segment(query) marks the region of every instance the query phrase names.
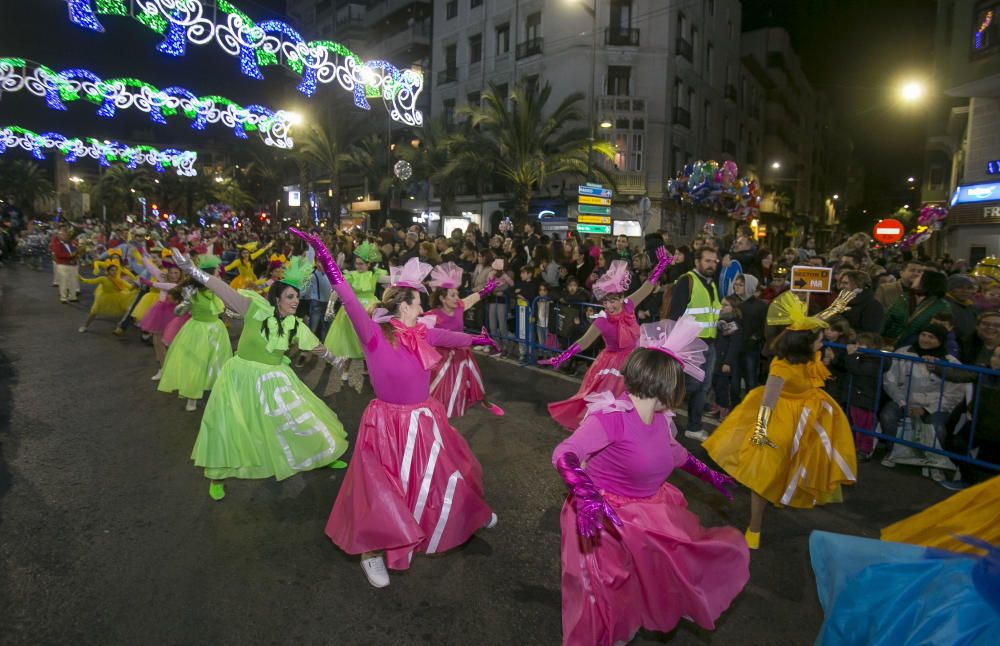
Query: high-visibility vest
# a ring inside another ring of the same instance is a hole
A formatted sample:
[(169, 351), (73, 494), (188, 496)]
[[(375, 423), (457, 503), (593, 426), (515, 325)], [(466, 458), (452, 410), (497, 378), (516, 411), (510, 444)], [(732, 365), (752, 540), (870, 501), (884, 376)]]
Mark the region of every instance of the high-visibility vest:
[(717, 335), (717, 324), (720, 318), (721, 304), (715, 284), (711, 283), (711, 295), (704, 285), (700, 277), (693, 271), (689, 271), (684, 275), (689, 277), (691, 284), (691, 292), (688, 305), (684, 313), (686, 315), (691, 315), (700, 324), (701, 330), (698, 337), (705, 339), (714, 339)]

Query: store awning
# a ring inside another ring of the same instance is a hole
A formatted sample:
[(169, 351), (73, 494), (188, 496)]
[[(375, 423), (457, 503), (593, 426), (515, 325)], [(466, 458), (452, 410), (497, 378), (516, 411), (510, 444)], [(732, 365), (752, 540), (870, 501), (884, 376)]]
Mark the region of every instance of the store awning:
[(973, 225), (1000, 225), (1000, 200), (996, 201), (961, 203), (951, 207), (946, 223), (950, 226)]

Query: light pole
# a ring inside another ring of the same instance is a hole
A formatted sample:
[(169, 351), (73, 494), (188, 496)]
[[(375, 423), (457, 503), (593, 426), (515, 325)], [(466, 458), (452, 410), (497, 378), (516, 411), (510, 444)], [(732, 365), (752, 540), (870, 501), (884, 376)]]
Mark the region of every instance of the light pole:
[(596, 141), (596, 134), (594, 108), (596, 101), (596, 75), (598, 42), (597, 38), (598, 20), (598, 0), (593, 0), (593, 6), (583, 0), (568, 0), (574, 2), (584, 8), (592, 18), (592, 41), (590, 87), (590, 99), (588, 109), (589, 135), (589, 147), (587, 153), (587, 181), (592, 180), (593, 166), (593, 148)]

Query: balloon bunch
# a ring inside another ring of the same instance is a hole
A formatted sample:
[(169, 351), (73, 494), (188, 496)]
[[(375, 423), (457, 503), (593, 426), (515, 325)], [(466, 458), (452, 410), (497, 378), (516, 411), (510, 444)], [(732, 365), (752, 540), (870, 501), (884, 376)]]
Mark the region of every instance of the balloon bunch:
[(922, 226), (929, 227), (934, 230), (939, 230), (943, 224), (943, 222), (948, 216), (949, 212), (948, 208), (942, 205), (926, 205), (921, 209), (917, 219), (917, 223)]
[(922, 225), (918, 225), (916, 229), (905, 236), (899, 243), (899, 248), (905, 252), (929, 240), (933, 232), (928, 226)]
[(739, 177), (737, 164), (731, 160), (724, 161), (721, 165), (714, 160), (704, 161), (699, 160), (684, 167), (675, 178), (667, 181), (667, 192), (675, 200), (727, 211), (732, 219), (747, 220), (759, 215), (760, 197), (756, 181)]
[(513, 230), (514, 227), (511, 218), (508, 216), (502, 219), (498, 226), (498, 229), (501, 234), (504, 235)]

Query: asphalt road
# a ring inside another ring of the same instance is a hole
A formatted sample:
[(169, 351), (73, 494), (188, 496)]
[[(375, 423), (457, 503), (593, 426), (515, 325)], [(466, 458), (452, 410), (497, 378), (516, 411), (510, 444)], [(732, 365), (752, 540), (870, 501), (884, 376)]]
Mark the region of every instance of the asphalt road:
[[(97, 320), (87, 335), (76, 332), (89, 304), (60, 305), (47, 273), (7, 267), (0, 270), (0, 643), (7, 644), (489, 644), (560, 644), (559, 511), (565, 489), (549, 463), (551, 449), (565, 436), (547, 416), (545, 404), (574, 392), (576, 383), (488, 358), (481, 361), (489, 392), (508, 412), (498, 419), (477, 408), (456, 423), (484, 467), (487, 496), (500, 518), (499, 526), (447, 555), (415, 558), (411, 571), (393, 574), (391, 587), (378, 591), (367, 584), (356, 558), (340, 553), (322, 532), (344, 474), (330, 469), (307, 473), (284, 481), (232, 481), (222, 503), (207, 496), (207, 482), (189, 460), (201, 414), (184, 412), (183, 401), (157, 392), (150, 377), (155, 370), (153, 353), (133, 329), (123, 339), (111, 336), (111, 323)], [(768, 510), (761, 550), (752, 555), (750, 584), (711, 633), (686, 623), (668, 635), (641, 632), (634, 644), (812, 644), (822, 620), (807, 552), (807, 534), (814, 528), (877, 537), (879, 528), (942, 499), (947, 492), (912, 471), (862, 464), (858, 484), (845, 492), (846, 503), (808, 511)], [(733, 504), (685, 473), (671, 476), (704, 524), (746, 526), (749, 494), (740, 490)], [(327, 399), (353, 437), (370, 392), (342, 391)]]

